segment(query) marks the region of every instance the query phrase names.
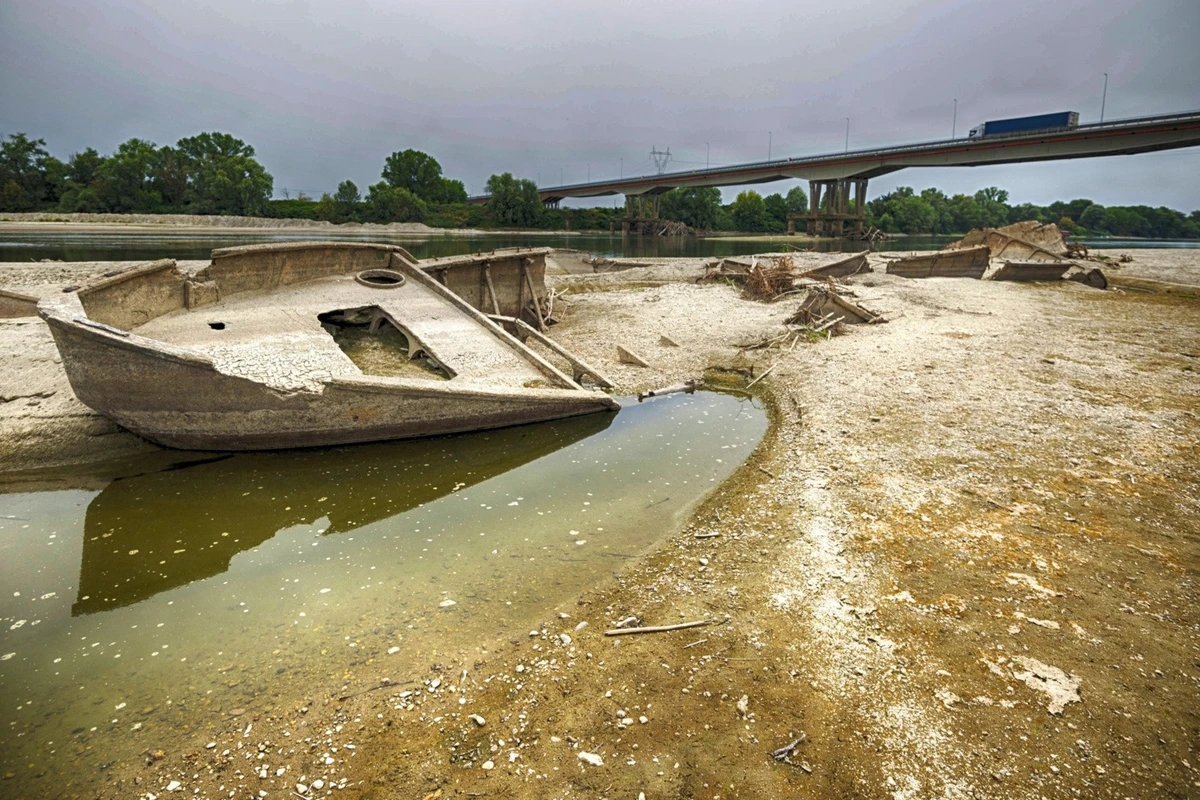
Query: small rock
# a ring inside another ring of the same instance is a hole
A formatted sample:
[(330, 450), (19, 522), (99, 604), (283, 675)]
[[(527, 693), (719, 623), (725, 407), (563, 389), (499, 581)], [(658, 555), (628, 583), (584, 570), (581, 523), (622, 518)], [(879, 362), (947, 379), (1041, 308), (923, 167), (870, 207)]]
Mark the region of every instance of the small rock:
[(179, 791), (182, 787), (181, 781), (173, 780), (168, 783), (166, 791), (171, 792)]
[(216, 746), (216, 742), (214, 741), (215, 742), (210, 742), (205, 745), (205, 749), (209, 749), (210, 750), (215, 748)]
[(588, 621), (582, 621), (574, 627), (576, 632), (586, 629), (589, 625)]
[(476, 714), (472, 714), (467, 718), (474, 722), (477, 726), (482, 727), (486, 724), (486, 720), (483, 716)]
[(740, 716), (744, 718), (748, 715), (748, 704), (749, 700), (748, 695), (744, 695), (736, 702), (736, 708)]
[(648, 717), (641, 715), (643, 716), (639, 716), (638, 720), (640, 724), (647, 724), (649, 721)]
[(480, 765), (482, 770), (489, 771), (494, 769), (495, 765), (493, 761), (489, 760)]
[(316, 790), (321, 790), (325, 785), (323, 780), (318, 779), (313, 781), (311, 785), (311, 789)]
[(578, 755), (578, 759), (587, 763), (593, 766), (603, 766), (603, 760), (599, 755), (587, 752), (580, 752)]
[(516, 665), (515, 670), (518, 674), (522, 673), (525, 671), (525, 667), (523, 664), (520, 664)]
[(445, 599), (439, 603), (439, 608), (446, 608), (454, 606), (458, 603), (451, 599)]
[(229, 716), (237, 717), (242, 715), (246, 712), (244, 708), (235, 708), (228, 711)]
[(388, 649), (387, 654), (392, 655), (397, 653), (402, 649), (398, 646), (393, 646)]
[(567, 646), (571, 645), (572, 641), (571, 637), (568, 634), (564, 633), (559, 635), (560, 642), (563, 646)]
[(302, 783), (296, 783), (295, 788), (297, 793), (302, 795), (308, 792), (309, 788), (306, 784)]

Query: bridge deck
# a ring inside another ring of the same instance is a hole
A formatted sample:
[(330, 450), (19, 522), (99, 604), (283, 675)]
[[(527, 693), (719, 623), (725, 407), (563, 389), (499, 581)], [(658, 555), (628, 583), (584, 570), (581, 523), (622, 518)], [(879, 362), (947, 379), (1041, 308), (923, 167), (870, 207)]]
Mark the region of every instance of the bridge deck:
[[(1080, 125), (1074, 128), (1031, 131), (969, 139), (942, 140), (805, 157), (784, 159), (624, 179), (541, 188), (539, 194), (544, 203), (571, 197), (660, 194), (676, 187), (710, 187), (769, 182), (786, 179), (831, 180), (872, 178), (911, 166), (970, 166), (1132, 154), (1200, 145), (1200, 110)], [(474, 204), (486, 203), (490, 196), (482, 195), (468, 199)]]

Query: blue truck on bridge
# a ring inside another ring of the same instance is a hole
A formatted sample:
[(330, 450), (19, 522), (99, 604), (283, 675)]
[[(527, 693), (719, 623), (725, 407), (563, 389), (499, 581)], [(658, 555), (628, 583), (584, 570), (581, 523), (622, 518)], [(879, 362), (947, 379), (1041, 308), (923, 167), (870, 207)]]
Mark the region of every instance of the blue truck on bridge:
[(969, 131), (968, 138), (977, 138), (1005, 134), (1014, 134), (1042, 130), (1071, 129), (1078, 126), (1079, 118), (1078, 112), (1066, 111), (1054, 113), (989, 121), (982, 123)]

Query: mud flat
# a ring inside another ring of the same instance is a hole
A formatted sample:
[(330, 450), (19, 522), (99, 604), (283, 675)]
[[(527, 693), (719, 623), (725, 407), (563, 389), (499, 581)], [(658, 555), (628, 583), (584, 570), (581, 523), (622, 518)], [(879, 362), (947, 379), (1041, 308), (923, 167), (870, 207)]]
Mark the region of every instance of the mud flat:
[[(146, 736), (147, 759), (115, 763), (97, 779), (104, 797), (159, 795), (173, 786), (195, 796), (326, 795), (334, 782), (363, 797), (976, 797), (1187, 797), (1200, 791), (1195, 756), (1197, 566), (1200, 562), (1200, 265), (1196, 251), (1131, 250), (1132, 263), (1105, 268), (1118, 290), (1101, 291), (1073, 283), (1023, 284), (954, 279), (911, 280), (874, 272), (845, 279), (857, 300), (890, 320), (784, 348), (744, 347), (777, 335), (799, 301), (749, 302), (728, 285), (692, 285), (704, 262), (680, 260), (617, 273), (560, 277), (556, 338), (630, 392), (709, 374), (742, 384), (772, 368), (756, 385), (771, 406), (773, 426), (758, 451), (655, 551), (497, 647), (440, 658), (421, 674), (389, 675), (384, 652), (356, 653), (339, 684), (273, 689), (232, 716), (212, 717), (182, 748), (159, 752)], [(36, 348), (39, 322), (0, 325), (5, 356), (0, 395), (41, 385), (21, 377), (37, 358), (46, 390), (54, 387), (53, 351)], [(52, 455), (50, 433), (12, 434), (39, 407), (25, 395), (1, 404), (5, 459), (20, 458), (22, 440)], [(58, 386), (40, 425), (80, 430), (97, 422)], [(708, 626), (641, 636), (605, 637), (618, 624), (661, 625), (701, 620)], [(73, 269), (56, 265), (3, 265), (0, 285), (25, 291), (40, 285), (20, 269)], [(1125, 274), (1184, 287), (1170, 293), (1119, 288)], [(636, 352), (650, 367), (618, 363), (616, 344)], [(374, 689), (384, 681), (414, 680), (418, 693)], [(138, 446), (127, 434), (109, 431), (110, 442)], [(838, 256), (797, 255), (816, 267)], [(0, 789), (21, 797), (16, 773)], [(801, 740), (778, 760), (769, 754)]]

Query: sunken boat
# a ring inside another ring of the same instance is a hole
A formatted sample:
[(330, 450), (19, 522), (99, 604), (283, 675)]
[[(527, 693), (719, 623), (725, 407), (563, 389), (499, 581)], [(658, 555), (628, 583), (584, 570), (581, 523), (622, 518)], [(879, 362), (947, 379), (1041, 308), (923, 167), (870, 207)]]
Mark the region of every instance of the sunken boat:
[[(399, 246), (340, 242), (272, 245), (214, 251), (211, 265), (189, 275), (172, 260), (151, 262), (111, 274), (42, 301), (37, 309), (51, 330), (73, 390), (82, 402), (134, 433), (167, 447), (200, 450), (255, 450), (334, 445), (466, 432), (616, 410), (619, 404), (594, 386), (612, 386), (603, 376), (545, 336), (544, 289), (539, 254), (505, 252), (442, 260), (427, 270)], [(532, 337), (569, 365), (571, 374), (565, 373), (525, 343)]]

